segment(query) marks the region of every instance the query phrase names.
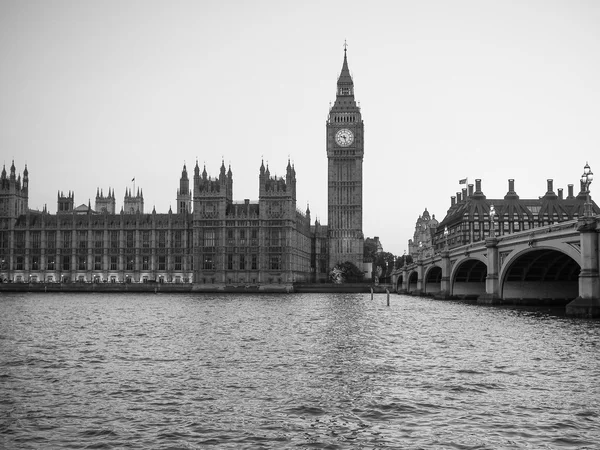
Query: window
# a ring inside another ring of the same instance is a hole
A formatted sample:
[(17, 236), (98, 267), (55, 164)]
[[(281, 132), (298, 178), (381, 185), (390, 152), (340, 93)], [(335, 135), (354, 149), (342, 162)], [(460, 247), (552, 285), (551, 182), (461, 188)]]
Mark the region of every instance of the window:
[(115, 256), (111, 256), (110, 259), (110, 270), (117, 270), (117, 257)]
[(142, 270), (149, 270), (149, 257), (147, 256), (143, 256), (142, 261)]
[(145, 248), (150, 248), (150, 232), (148, 231), (143, 231), (142, 234), (142, 247)]
[[(158, 242), (158, 247), (161, 248), (165, 248), (166, 246), (166, 232), (164, 231), (159, 231)], [(164, 270), (163, 268), (162, 270)]]
[(32, 248), (34, 249), (38, 249), (40, 248), (41, 238), (41, 233), (39, 232), (32, 232), (31, 235)]
[(228, 229), (227, 232), (228, 245), (232, 245), (235, 243), (234, 234), (234, 230), (232, 229)]
[(182, 234), (181, 230), (176, 230), (174, 233), (174, 248), (181, 248), (182, 246)]
[(18, 249), (24, 249), (25, 247), (25, 232), (15, 232), (15, 247)]
[(163, 271), (166, 270), (166, 256), (159, 256), (158, 267), (159, 265), (159, 270)]
[(22, 256), (18, 256), (16, 259), (16, 270), (23, 270), (24, 268), (24, 257)]
[(102, 270), (102, 256), (100, 256), (96, 255), (95, 257), (94, 255), (94, 270)]
[(227, 266), (228, 270), (233, 270), (233, 256), (234, 255), (230, 254), (228, 255), (227, 256)]
[(78, 270), (86, 270), (86, 257), (84, 256), (78, 256)]
[(56, 232), (54, 231), (51, 231), (47, 232), (47, 248), (50, 249), (54, 250), (56, 247)]
[(70, 269), (70, 256), (63, 256), (62, 259), (62, 270), (65, 271), (69, 271)]
[(179, 256), (175, 256), (175, 270), (179, 270), (178, 271), (182, 270), (182, 257), (178, 255)]
[(87, 248), (87, 232), (85, 231), (78, 231), (77, 234), (77, 247), (82, 250), (88, 249)]
[(47, 257), (47, 270), (55, 270), (55, 256), (53, 255)]
[(211, 255), (206, 255), (204, 259), (203, 269), (206, 270), (214, 270), (214, 263), (213, 256)]
[(279, 229), (275, 229), (270, 231), (270, 246), (276, 246), (274, 247), (280, 246), (280, 231)]
[(239, 256), (239, 269), (241, 270), (245, 270), (245, 255), (241, 254)]
[(251, 258), (251, 270), (257, 270), (258, 263), (258, 259), (257, 255), (252, 255)]
[(113, 250), (115, 250), (119, 248), (119, 232), (117, 231), (111, 231), (110, 238), (110, 248)]
[(270, 263), (270, 269), (273, 270), (280, 270), (280, 256), (276, 255), (278, 256), (271, 256)]
[(98, 249), (102, 249), (103, 247), (103, 232), (101, 231), (95, 231), (94, 234), (94, 248)]
[(245, 245), (246, 241), (246, 234), (245, 230), (241, 230), (239, 231), (240, 237), (240, 243), (241, 245)]
[(204, 246), (207, 247), (214, 247), (215, 245), (215, 231), (211, 229), (212, 230), (205, 230), (204, 237)]
[(127, 231), (126, 234), (126, 248), (130, 249), (134, 248), (134, 232), (132, 231)]

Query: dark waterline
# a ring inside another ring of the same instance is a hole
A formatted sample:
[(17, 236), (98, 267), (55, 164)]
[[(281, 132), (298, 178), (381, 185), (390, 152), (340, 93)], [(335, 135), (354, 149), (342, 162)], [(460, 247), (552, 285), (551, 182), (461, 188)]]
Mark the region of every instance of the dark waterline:
[(0, 448), (8, 448), (392, 448), (596, 448), (600, 437), (600, 322), (569, 318), (552, 310), (499, 308), (392, 295), (389, 308), (383, 294), (327, 294), (267, 296), (102, 294), (3, 294), (0, 298)]

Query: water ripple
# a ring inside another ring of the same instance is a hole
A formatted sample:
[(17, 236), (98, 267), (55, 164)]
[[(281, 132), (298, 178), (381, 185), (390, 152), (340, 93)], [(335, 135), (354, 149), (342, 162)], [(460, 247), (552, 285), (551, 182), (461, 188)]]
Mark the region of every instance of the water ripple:
[(19, 294), (1, 296), (0, 342), (0, 448), (133, 448), (196, 449), (210, 447), (239, 449), (282, 448), (421, 448), (425, 449), (568, 448), (595, 448), (600, 438), (600, 394), (599, 321), (572, 320), (554, 312), (503, 308), (483, 308), (472, 304), (395, 296), (387, 308), (385, 296), (355, 295), (225, 296), (184, 296)]

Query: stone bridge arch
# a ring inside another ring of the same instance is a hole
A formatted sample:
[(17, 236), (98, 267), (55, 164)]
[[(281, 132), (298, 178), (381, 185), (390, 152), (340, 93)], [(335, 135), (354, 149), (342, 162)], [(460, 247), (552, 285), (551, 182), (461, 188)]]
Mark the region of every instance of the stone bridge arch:
[(423, 293), (435, 295), (441, 291), (442, 269), (441, 265), (435, 264), (428, 266), (423, 277)]
[(408, 272), (407, 277), (407, 293), (413, 293), (417, 292), (418, 286), (418, 273), (416, 270), (412, 270)]
[(476, 298), (486, 293), (487, 259), (482, 255), (465, 256), (455, 261), (452, 267), (450, 278), (451, 282), (450, 295), (455, 296), (469, 298)]
[(395, 292), (401, 292), (404, 288), (404, 276), (403, 272), (399, 272), (398, 275), (394, 288), (395, 288)]
[(580, 253), (576, 247), (567, 243), (561, 242), (554, 245), (523, 247), (515, 250), (505, 257), (499, 273), (500, 287), (499, 295), (501, 299), (516, 302), (529, 302), (534, 301), (542, 303), (565, 304), (577, 297), (579, 293)]

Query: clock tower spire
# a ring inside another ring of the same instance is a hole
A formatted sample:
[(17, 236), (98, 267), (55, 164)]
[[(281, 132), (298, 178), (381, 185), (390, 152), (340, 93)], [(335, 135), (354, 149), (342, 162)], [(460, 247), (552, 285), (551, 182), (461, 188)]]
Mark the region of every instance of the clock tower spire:
[(362, 199), (362, 167), (364, 152), (364, 128), (360, 108), (354, 99), (354, 83), (348, 67), (347, 54), (347, 44), (345, 43), (342, 69), (338, 78), (335, 104), (330, 109), (326, 127), (326, 145), (328, 161), (328, 215), (329, 261), (330, 268), (339, 263), (350, 261), (362, 270), (363, 264)]

